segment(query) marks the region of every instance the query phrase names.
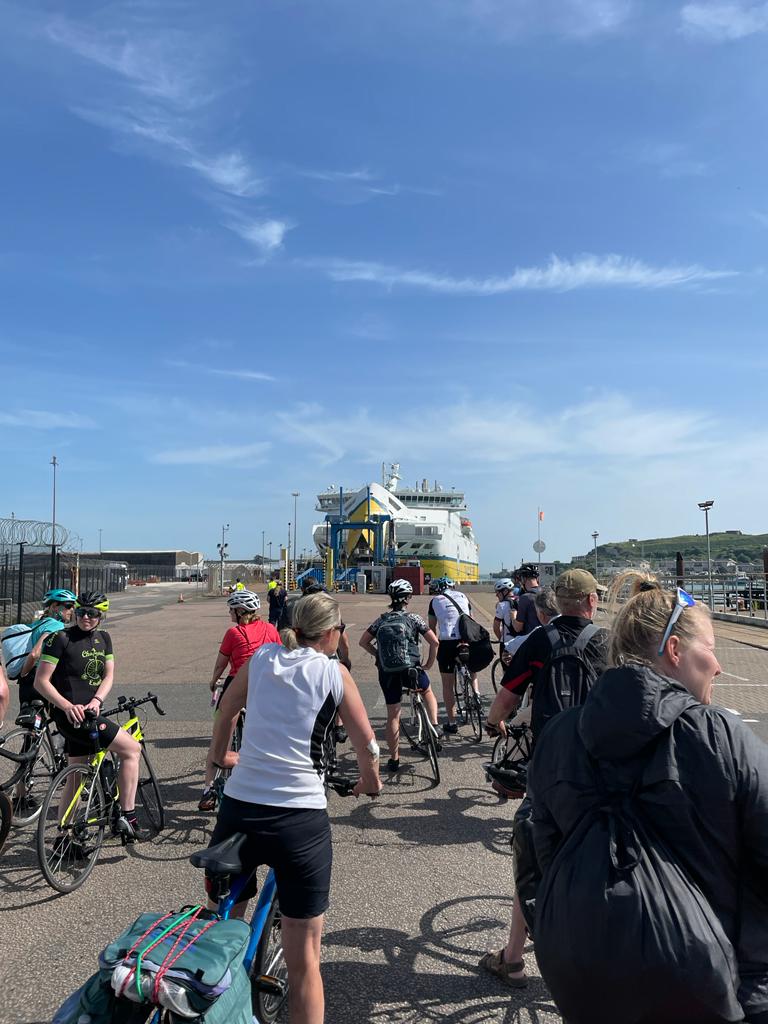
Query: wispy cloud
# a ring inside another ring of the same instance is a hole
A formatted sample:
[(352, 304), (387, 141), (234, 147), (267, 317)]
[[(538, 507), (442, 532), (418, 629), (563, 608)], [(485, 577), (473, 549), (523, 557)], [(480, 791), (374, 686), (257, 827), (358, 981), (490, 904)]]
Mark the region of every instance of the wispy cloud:
[(768, 228), (768, 213), (754, 210), (751, 215), (753, 219), (760, 225), (765, 228)]
[(192, 36), (173, 29), (138, 25), (132, 29), (97, 29), (87, 24), (58, 17), (47, 25), (48, 40), (109, 73), (111, 78), (97, 102), (72, 107), (73, 113), (112, 132), (121, 139), (142, 145), (155, 156), (171, 160), (193, 171), (218, 190), (237, 197), (260, 195), (266, 187), (241, 150), (232, 148), (217, 152), (200, 138), (209, 133), (210, 119), (208, 108), (217, 95), (207, 82), (205, 71), (208, 61), (204, 47)]
[(95, 423), (91, 418), (74, 413), (63, 412), (59, 413), (37, 410), (26, 409), (15, 412), (0, 412), (0, 426), (19, 427), (26, 429), (84, 429), (94, 427)]
[(552, 255), (545, 266), (517, 268), (509, 275), (480, 278), (450, 276), (429, 271), (404, 269), (372, 262), (333, 260), (317, 264), (335, 281), (370, 282), (386, 287), (407, 286), (445, 294), (491, 296), (521, 291), (568, 291), (587, 288), (624, 288), (657, 289), (695, 285), (734, 276), (736, 271), (711, 270), (695, 264), (653, 267), (638, 259), (611, 254), (604, 256), (585, 254), (570, 260)]
[(688, 177), (698, 177), (706, 175), (709, 169), (708, 165), (705, 161), (694, 158), (690, 155), (685, 146), (679, 143), (655, 142), (642, 145), (630, 154), (639, 162), (655, 169), (661, 177), (673, 179)]
[(154, 453), (150, 458), (150, 462), (166, 465), (189, 465), (258, 464), (264, 461), (271, 447), (267, 441), (246, 445), (206, 445), (194, 448), (171, 449)]
[(736, 0), (729, 2), (720, 2), (695, 2), (685, 4), (681, 10), (681, 27), (685, 34), (714, 42), (734, 41), (754, 34), (768, 31), (768, 2), (755, 3)]
[[(634, 0), (468, 0), (453, 0), (450, 10), (492, 30), (498, 39), (514, 39), (525, 34), (544, 32), (585, 39), (616, 32), (628, 22), (635, 8)], [(446, 0), (440, 0), (442, 6)]]
[(229, 221), (227, 227), (254, 248), (264, 257), (270, 256), (282, 247), (286, 233), (296, 225), (288, 221), (273, 218), (259, 219), (247, 219), (240, 218)]
[[(593, 460), (661, 458), (693, 454), (710, 450), (710, 421), (706, 413), (691, 409), (676, 410), (639, 403), (621, 393), (607, 393), (551, 410), (546, 420), (524, 403), (508, 402), (509, 417), (515, 422), (516, 446), (510, 446), (503, 434), (492, 438), (488, 433), (488, 420), (480, 402), (470, 401), (455, 404), (447, 417), (443, 410), (404, 414), (387, 427), (386, 446), (388, 451), (409, 451), (416, 436), (440, 436), (458, 470), (516, 464), (524, 459), (539, 458)], [(380, 417), (365, 408), (347, 411), (344, 416), (316, 405), (302, 405), (277, 415), (280, 436), (290, 443), (316, 451), (323, 466), (346, 460), (360, 460), (374, 465), (381, 461), (382, 443)]]
[(166, 365), (174, 368), (194, 371), (211, 375), (227, 377), (236, 379), (254, 381), (273, 382), (276, 378), (268, 374), (258, 371), (212, 367), (188, 362), (183, 360), (166, 360)]
[(318, 191), (323, 199), (342, 205), (354, 205), (381, 197), (388, 198), (409, 194), (438, 197), (443, 193), (438, 189), (389, 181), (384, 174), (365, 168), (353, 169), (349, 171), (299, 168), (294, 171), (299, 177), (318, 183)]

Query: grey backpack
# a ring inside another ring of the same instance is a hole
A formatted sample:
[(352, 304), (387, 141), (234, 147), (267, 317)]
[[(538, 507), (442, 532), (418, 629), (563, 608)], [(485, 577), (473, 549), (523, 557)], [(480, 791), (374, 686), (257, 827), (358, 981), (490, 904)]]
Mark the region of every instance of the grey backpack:
[(386, 673), (394, 673), (404, 671), (414, 666), (415, 662), (412, 654), (413, 632), (413, 625), (408, 613), (401, 611), (386, 612), (376, 633), (377, 649), (377, 663), (380, 670)]

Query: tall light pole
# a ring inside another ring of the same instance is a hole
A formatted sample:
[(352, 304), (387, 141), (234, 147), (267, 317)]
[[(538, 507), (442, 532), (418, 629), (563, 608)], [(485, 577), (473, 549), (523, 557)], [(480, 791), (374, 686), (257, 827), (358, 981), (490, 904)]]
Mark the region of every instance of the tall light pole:
[(597, 544), (597, 540), (599, 536), (599, 532), (595, 530), (592, 534), (594, 550), (595, 576), (597, 580), (598, 572), (598, 563)]
[(295, 577), (297, 569), (296, 563), (297, 549), (297, 500), (300, 495), (300, 492), (291, 492), (294, 499), (294, 509), (293, 532), (293, 551), (294, 573)]
[(709, 592), (709, 605), (711, 610), (714, 610), (713, 597), (713, 584), (712, 573), (711, 550), (708, 517), (709, 510), (714, 506), (714, 500), (699, 502), (698, 507), (705, 513), (705, 527), (707, 543), (708, 582)]
[(101, 555), (102, 551), (102, 528), (99, 528), (98, 532), (99, 534), (99, 552)]
[(264, 583), (265, 581), (264, 554), (265, 556), (265, 532), (263, 529), (262, 532), (261, 561), (261, 582)]
[(270, 540), (268, 543), (269, 553), (270, 575), (271, 577), (272, 571), (272, 546), (273, 542)]
[(219, 552), (220, 560), (220, 592), (223, 596), (224, 590), (224, 580), (223, 576), (224, 572), (224, 561), (226, 557), (226, 550), (228, 547), (228, 543), (225, 543), (225, 533), (229, 531), (230, 527), (228, 523), (222, 526), (222, 537), (221, 542), (216, 545)]
[(56, 575), (56, 472), (58, 464), (57, 458), (54, 454), (49, 462), (53, 468), (52, 516), (52, 536), (51, 559), (51, 588), (55, 587), (57, 582)]

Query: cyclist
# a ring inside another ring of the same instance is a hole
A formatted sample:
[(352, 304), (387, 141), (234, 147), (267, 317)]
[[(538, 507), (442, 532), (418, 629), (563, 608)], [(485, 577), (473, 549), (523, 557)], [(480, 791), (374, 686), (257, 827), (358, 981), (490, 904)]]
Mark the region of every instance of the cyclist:
[(52, 634), (64, 629), (71, 622), (76, 601), (76, 595), (68, 589), (53, 588), (47, 591), (43, 598), (41, 618), (33, 625), (31, 637), (30, 650), (22, 666), (18, 681), (19, 685), (19, 700), (21, 705), (27, 704), (39, 697), (34, 688), (35, 670), (41, 655), (44, 641)]
[[(255, 593), (241, 589), (232, 594), (227, 600), (232, 626), (226, 631), (216, 658), (209, 687), (214, 692), (225, 669), (229, 666), (229, 671), (225, 679), (218, 703), (239, 669), (263, 643), (281, 643), (279, 634), (274, 626), (261, 620), (259, 615), (260, 599)], [(213, 786), (215, 771), (209, 747), (206, 762), (204, 792), (197, 806), (200, 811), (212, 812), (216, 806), (216, 796)], [(236, 724), (236, 715), (231, 727)]]
[(268, 588), (268, 592), (267, 596), (269, 607), (268, 619), (270, 624), (277, 627), (284, 610), (287, 600), (287, 592), (279, 580), (273, 580)]
[[(324, 995), (319, 963), (324, 914), (328, 906), (332, 859), (331, 832), (323, 783), (322, 742), (340, 706), (358, 759), (360, 778), (352, 793), (376, 795), (381, 789), (378, 766), (379, 749), (358, 690), (348, 670), (328, 657), (336, 648), (340, 619), (339, 604), (328, 594), (318, 593), (297, 602), (293, 626), (286, 630), (286, 646), (267, 644), (255, 652), (248, 665), (242, 666), (222, 700), (221, 715), (214, 725), (213, 752), (221, 767), (232, 768), (210, 844), (214, 845), (241, 831), (248, 836), (239, 854), (245, 872), (262, 864), (274, 868), (282, 920), (282, 941), (288, 974), (290, 1021), (315, 1024), (324, 1018)], [(248, 708), (240, 754), (228, 751), (227, 720), (247, 702)], [(253, 878), (232, 915), (242, 917), (256, 884)]]
[(516, 635), (512, 625), (517, 607), (513, 593), (514, 582), (508, 578), (502, 578), (497, 581), (494, 588), (497, 599), (493, 628), (496, 638), (503, 644)]
[[(391, 602), (389, 611), (378, 617), (364, 632), (359, 642), (360, 646), (376, 659), (379, 683), (383, 692), (387, 708), (386, 739), (390, 755), (386, 770), (395, 773), (400, 769), (399, 750), (400, 719), (402, 692), (412, 686), (410, 670), (414, 668), (419, 669), (421, 658), (420, 642), (423, 637), (429, 647), (428, 658), (418, 673), (417, 687), (421, 690), (430, 720), (436, 727), (438, 719), (437, 701), (431, 689), (427, 672), (434, 664), (439, 644), (436, 634), (420, 616), (406, 611), (407, 605), (413, 593), (412, 585), (406, 579), (392, 581), (388, 588)], [(409, 666), (398, 671), (385, 671), (379, 656), (379, 644), (372, 643), (387, 627), (387, 623), (393, 624), (396, 629), (404, 630), (407, 644), (407, 658)]]
[[(448, 576), (437, 580), (438, 592), (430, 603), (428, 611), (428, 625), (439, 638), (437, 657), (438, 666), (441, 677), (446, 718), (443, 728), (444, 734), (455, 734), (458, 730), (454, 690), (454, 676), (456, 660), (456, 653), (460, 640), (458, 629), (460, 613), (471, 614), (471, 605), (465, 594), (455, 590), (455, 583)], [(476, 673), (470, 679), (474, 690), (479, 696), (479, 686)]]
[(241, 580), (238, 576), (235, 581), (234, 590), (236, 592), (241, 592), (246, 590), (245, 584)]
[(532, 564), (523, 564), (517, 572), (523, 589), (517, 600), (517, 612), (512, 621), (512, 626), (516, 634), (527, 635), (539, 626), (539, 622), (535, 608), (534, 599), (539, 586), (539, 570), (537, 566)]
[(93, 746), (81, 727), (88, 712), (96, 715), (99, 748), (113, 751), (119, 759), (118, 780), (122, 812), (119, 827), (128, 843), (141, 836), (136, 817), (135, 803), (141, 746), (111, 718), (100, 715), (105, 699), (113, 687), (114, 663), (111, 637), (107, 631), (98, 628), (102, 617), (110, 606), (106, 594), (95, 591), (85, 591), (78, 595), (75, 610), (75, 625), (49, 636), (45, 642), (35, 678), (35, 688), (52, 706), (52, 716), (60, 733), (64, 736), (70, 761), (85, 762), (93, 753)]

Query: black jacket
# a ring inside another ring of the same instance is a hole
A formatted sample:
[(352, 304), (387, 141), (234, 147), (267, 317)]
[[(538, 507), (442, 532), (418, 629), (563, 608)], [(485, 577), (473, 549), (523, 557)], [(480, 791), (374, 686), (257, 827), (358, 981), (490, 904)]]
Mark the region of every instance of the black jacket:
[(588, 755), (598, 760), (608, 789), (629, 789), (642, 774), (641, 811), (707, 897), (737, 953), (740, 976), (739, 999), (750, 1021), (768, 1012), (768, 747), (734, 715), (717, 707), (701, 705), (681, 684), (637, 664), (604, 672), (583, 707), (564, 711), (549, 724), (540, 737), (528, 778), (528, 793), (533, 805), (534, 837), (541, 868), (545, 871), (563, 837), (570, 833), (585, 812), (601, 802)]

